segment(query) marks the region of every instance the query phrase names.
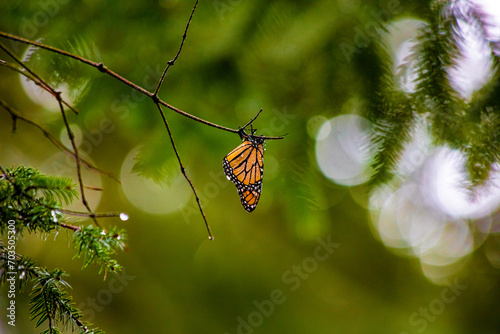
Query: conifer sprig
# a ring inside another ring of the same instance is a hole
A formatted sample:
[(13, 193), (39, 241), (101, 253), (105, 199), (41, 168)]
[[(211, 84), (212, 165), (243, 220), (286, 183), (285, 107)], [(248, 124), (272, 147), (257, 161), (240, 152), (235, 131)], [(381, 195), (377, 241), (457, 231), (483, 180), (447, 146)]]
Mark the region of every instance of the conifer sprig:
[(74, 307), (74, 302), (65, 289), (71, 287), (63, 278), (68, 275), (61, 269), (55, 269), (50, 272), (46, 270), (40, 270), (37, 274), (35, 285), (31, 294), (30, 305), (30, 320), (36, 320), (35, 328), (37, 328), (45, 322), (48, 322), (48, 328), (41, 332), (41, 334), (56, 334), (61, 333), (60, 329), (56, 326), (60, 325), (64, 328), (71, 326), (74, 331), (76, 326), (81, 333), (88, 333), (99, 334), (104, 332), (96, 328), (90, 329), (88, 323), (82, 321), (83, 314), (80, 310)]
[[(373, 140), (376, 151), (373, 161), (374, 174), (371, 181), (372, 186), (388, 182), (395, 174), (395, 167), (402, 154), (404, 146), (410, 137), (417, 121), (424, 120), (435, 144), (444, 145), (463, 152), (465, 159), (464, 169), (468, 172), (468, 188), (474, 191), (489, 180), (492, 172), (498, 170), (497, 166), (500, 159), (500, 76), (498, 72), (499, 54), (499, 44), (489, 38), (487, 31), (489, 25), (487, 16), (469, 3), (448, 1), (434, 1), (431, 6), (427, 24), (420, 29), (408, 61), (402, 66), (413, 67), (415, 90), (405, 91), (394, 86), (390, 57), (383, 54), (379, 55), (379, 62), (387, 65), (381, 66), (384, 70), (380, 84), (375, 86), (375, 100), (370, 93), (368, 112), (370, 120), (375, 124)], [(450, 78), (450, 70), (456, 67), (465, 47), (464, 24), (468, 24), (490, 49), (492, 65), (491, 80), (469, 98), (460, 95)]]
[(83, 256), (84, 261), (83, 268), (84, 268), (92, 264), (96, 264), (100, 265), (99, 273), (104, 272), (104, 276), (108, 271), (118, 271), (122, 269), (122, 266), (114, 259), (111, 257), (119, 250), (124, 250), (125, 246), (126, 234), (124, 230), (113, 227), (108, 231), (107, 231), (99, 227), (87, 226), (80, 228), (74, 232), (74, 246), (78, 251), (74, 258)]
[(382, 45), (377, 48), (375, 53), (377, 57), (376, 66), (380, 67), (380, 71), (383, 73), (375, 84), (375, 93), (370, 95), (367, 107), (368, 112), (368, 116), (373, 125), (372, 141), (377, 150), (372, 161), (372, 167), (374, 171), (374, 176), (370, 181), (372, 187), (387, 182), (391, 179), (405, 145), (411, 138), (411, 133), (415, 122), (414, 107), (410, 102), (410, 96), (406, 93), (396, 89), (393, 73), (393, 64), (389, 56), (386, 46)]
[[(125, 230), (112, 227), (107, 231), (100, 227), (72, 225), (66, 222), (66, 213), (71, 211), (63, 209), (63, 204), (68, 204), (79, 196), (75, 186), (71, 179), (44, 175), (34, 168), (21, 166), (7, 170), (0, 166), (0, 235), (4, 236), (9, 235), (9, 248), (0, 242), (0, 284), (6, 284), (9, 277), (14, 274), (19, 287), (19, 292), (23, 291), (30, 281), (33, 285), (30, 301), (30, 319), (35, 321), (35, 328), (46, 323), (47, 327), (42, 333), (61, 333), (61, 329), (70, 327), (82, 333), (104, 333), (101, 329), (90, 329), (90, 324), (83, 321), (81, 311), (74, 307), (74, 303), (66, 290), (71, 287), (63, 278), (69, 275), (59, 268), (51, 270), (39, 266), (32, 259), (22, 256), (11, 249), (15, 242), (24, 232), (45, 236), (52, 232), (58, 232), (62, 229), (73, 230), (73, 246), (77, 251), (75, 257), (84, 256), (83, 268), (93, 264), (100, 266), (100, 273), (104, 272), (104, 278), (109, 271), (119, 271), (122, 267), (114, 257), (118, 251), (125, 249), (126, 235)], [(14, 233), (15, 239), (11, 239)]]
[(74, 183), (68, 178), (47, 176), (30, 167), (20, 166), (14, 169), (8, 169), (3, 173), (0, 182), (0, 227), (0, 233), (4, 233), (8, 220), (14, 220), (16, 223), (16, 229), (21, 235), (26, 228), (29, 233), (47, 233), (58, 228), (60, 226), (59, 222), (64, 220), (64, 216), (57, 209), (62, 207), (61, 202), (68, 204), (78, 196)]
[(0, 245), (0, 279), (1, 284), (5, 284), (8, 277), (7, 272), (10, 274), (14, 273), (19, 284), (19, 288), (18, 293), (23, 292), (29, 281), (34, 284), (33, 289), (30, 295), (30, 320), (36, 320), (35, 328), (39, 327), (47, 321), (47, 328), (40, 333), (52, 334), (61, 333), (61, 329), (66, 329), (70, 328), (73, 332), (77, 330), (80, 333), (104, 334), (104, 331), (97, 328), (92, 328), (92, 324), (82, 320), (83, 315), (81, 311), (75, 307), (71, 296), (68, 296), (66, 289), (71, 287), (63, 278), (69, 275), (61, 269), (55, 269), (51, 271), (41, 267), (37, 266), (35, 262), (28, 258), (15, 253), (15, 266), (7, 265), (9, 257), (7, 247)]

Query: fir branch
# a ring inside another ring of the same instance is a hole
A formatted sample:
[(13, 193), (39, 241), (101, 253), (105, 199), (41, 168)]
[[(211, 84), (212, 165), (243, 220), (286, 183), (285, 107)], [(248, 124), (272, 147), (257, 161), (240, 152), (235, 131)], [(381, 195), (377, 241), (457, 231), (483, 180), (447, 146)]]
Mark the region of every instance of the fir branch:
[(36, 320), (35, 328), (37, 328), (45, 322), (48, 321), (48, 328), (41, 333), (60, 333), (60, 329), (56, 327), (60, 323), (65, 329), (70, 322), (76, 324), (81, 331), (85, 333), (105, 333), (101, 330), (88, 328), (88, 323), (82, 321), (83, 314), (80, 310), (74, 307), (75, 304), (64, 288), (70, 288), (70, 285), (62, 278), (68, 275), (60, 269), (55, 269), (50, 272), (46, 270), (40, 270), (35, 279), (36, 283), (31, 294), (30, 305), (30, 320)]
[[(389, 60), (384, 64), (383, 59), (390, 59), (389, 55), (381, 55), (378, 68), (384, 71), (374, 86), (376, 92), (367, 94), (368, 102), (368, 114), (371, 121), (375, 124), (373, 142), (377, 148), (372, 165), (375, 171), (371, 181), (372, 186), (389, 181), (401, 154), (420, 113), (427, 122), (435, 143), (457, 149), (466, 155), (465, 169), (469, 172), (469, 189), (473, 190), (486, 183), (500, 160), (500, 76), (498, 72), (498, 52), (496, 43), (488, 39), (486, 18), (468, 3), (457, 3), (450, 1), (434, 1), (431, 7), (429, 24), (420, 29), (411, 54), (407, 57), (416, 67), (416, 89), (414, 93), (408, 94), (395, 90)], [(494, 61), (492, 80), (472, 95), (471, 101), (467, 103), (452, 86), (447, 73), (456, 65), (456, 60), (461, 57), (461, 43), (465, 42), (460, 25), (463, 21), (480, 30), (483, 39), (488, 42)]]
[(431, 15), (429, 24), (421, 29), (418, 37), (415, 52), (419, 54), (415, 59), (420, 59), (417, 68), (417, 88), (415, 95), (419, 113), (430, 113), (432, 133), (436, 141), (440, 143), (448, 142), (453, 147), (461, 147), (463, 138), (461, 126), (462, 109), (464, 105), (460, 103), (456, 92), (451, 88), (447, 72), (449, 68), (455, 64), (455, 59), (460, 52), (453, 34), (453, 20), (443, 13), (447, 5), (445, 2), (435, 1), (431, 8)]
[(415, 120), (414, 109), (410, 97), (406, 93), (396, 90), (393, 72), (393, 64), (386, 45), (380, 44), (373, 47), (374, 58), (372, 61), (380, 75), (376, 76), (373, 83), (370, 84), (371, 88), (375, 87), (374, 91), (368, 94), (368, 103), (366, 107), (367, 115), (368, 119), (373, 123), (372, 134), (372, 141), (375, 151), (372, 162), (372, 167), (374, 172), (370, 180), (370, 187), (374, 187), (387, 182), (393, 178), (396, 166), (403, 151), (405, 144), (409, 141)]
[(0, 245), (0, 284), (5, 284), (7, 279), (7, 273), (14, 273), (19, 284), (19, 291), (23, 291), (29, 281), (35, 284), (30, 295), (30, 320), (36, 320), (35, 328), (37, 328), (47, 321), (48, 328), (40, 333), (61, 333), (61, 330), (57, 327), (68, 328), (71, 323), (72, 331), (77, 327), (81, 333), (85, 333), (104, 334), (104, 331), (97, 328), (90, 328), (91, 324), (82, 320), (83, 315), (81, 311), (75, 307), (71, 296), (69, 296), (65, 289), (71, 287), (63, 278), (69, 275), (60, 269), (56, 269), (49, 271), (45, 268), (39, 267), (30, 259), (15, 253), (15, 267), (8, 260), (8, 252), (6, 246)]
[(8, 169), (5, 171), (0, 167), (3, 172), (3, 178), (0, 182), (0, 233), (5, 234), (8, 230), (8, 221), (15, 220), (16, 234), (21, 234), (27, 229), (29, 233), (46, 233), (63, 228), (74, 231), (74, 247), (78, 249), (77, 257), (84, 255), (84, 268), (93, 263), (99, 264), (101, 268), (99, 273), (104, 272), (119, 270), (123, 268), (112, 257), (117, 251), (125, 249), (126, 234), (124, 230), (114, 227), (108, 232), (99, 227), (87, 226), (75, 226), (64, 223), (63, 209), (58, 209), (61, 200), (71, 201), (77, 194), (74, 184), (68, 178), (46, 176), (34, 169), (21, 166), (12, 171)]
[(27, 284), (31, 280), (36, 277), (36, 272), (40, 269), (36, 265), (34, 261), (27, 257), (22, 256), (14, 252), (14, 257), (9, 256), (7, 247), (0, 242), (0, 284), (6, 284), (8, 278), (7, 273), (15, 273), (16, 278), (18, 282), (19, 292), (23, 292)]
[(495, 68), (500, 64), (500, 42), (495, 40), (489, 36), (488, 30), (495, 29), (495, 28), (492, 22), (495, 22), (495, 17), (485, 12), (476, 4), (472, 3), (461, 5), (458, 11), (457, 9), (454, 13), (457, 18), (461, 19), (466, 22), (472, 26), (476, 27), (480, 30), (483, 41), (487, 43), (490, 49), (490, 53), (493, 60)]
[(83, 269), (94, 263), (100, 266), (99, 274), (104, 271), (105, 278), (108, 271), (118, 271), (122, 269), (122, 267), (116, 260), (111, 258), (115, 254), (117, 250), (122, 250), (126, 247), (125, 243), (127, 236), (124, 230), (114, 227), (107, 231), (101, 228), (92, 226), (85, 226), (87, 227), (82, 227), (75, 231), (74, 236), (74, 248), (78, 250), (78, 251), (74, 258), (83, 256)]
[(384, 118), (380, 118), (375, 122), (372, 140), (376, 150), (372, 163), (372, 167), (374, 172), (370, 180), (370, 186), (374, 187), (387, 182), (393, 178), (397, 164), (406, 144), (410, 140), (413, 127), (415, 123), (415, 116), (413, 108), (405, 94), (401, 92), (393, 92), (392, 96), (388, 98), (385, 104), (386, 108)]
[(500, 119), (497, 112), (494, 112), (492, 108), (488, 108), (483, 113), (479, 123), (473, 123), (469, 125), (468, 138), (469, 145), (464, 149), (466, 156), (466, 167), (469, 175), (470, 189), (472, 190), (483, 185), (488, 180), (494, 165), (500, 158)]
[(47, 176), (34, 169), (29, 167), (20, 166), (13, 170), (1, 168), (4, 177), (0, 182), (0, 233), (5, 233), (8, 221), (12, 220), (16, 221), (16, 227), (20, 234), (26, 228), (30, 233), (37, 232), (46, 233), (59, 228), (59, 221), (64, 219), (61, 213), (56, 209), (60, 207), (60, 201), (71, 202), (77, 195), (75, 186), (69, 178)]
[[(89, 213), (70, 210), (62, 208), (62, 200), (68, 204), (78, 195), (75, 185), (70, 178), (47, 176), (32, 168), (28, 167), (20, 166), (12, 170), (3, 168), (0, 164), (0, 171), (4, 174), (0, 174), (0, 234), (5, 231), (8, 220), (15, 220), (18, 231), (22, 232), (26, 227), (30, 233), (37, 232), (46, 233), (61, 227), (77, 230), (77, 227), (62, 223), (66, 219), (62, 214), (70, 215), (88, 217)], [(120, 217), (120, 213), (111, 213), (93, 213), (94, 218)]]

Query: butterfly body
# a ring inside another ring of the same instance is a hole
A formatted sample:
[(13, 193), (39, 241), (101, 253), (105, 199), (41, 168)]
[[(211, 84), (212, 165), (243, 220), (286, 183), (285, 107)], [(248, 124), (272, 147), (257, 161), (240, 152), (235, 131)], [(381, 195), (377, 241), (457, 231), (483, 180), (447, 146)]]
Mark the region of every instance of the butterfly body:
[(240, 137), (244, 140), (241, 144), (229, 153), (223, 160), (223, 168), (227, 178), (235, 184), (243, 206), (248, 212), (252, 212), (256, 207), (261, 195), (264, 162), (263, 158), (264, 152), (264, 139), (257, 137), (252, 134), (247, 134), (240, 128)]

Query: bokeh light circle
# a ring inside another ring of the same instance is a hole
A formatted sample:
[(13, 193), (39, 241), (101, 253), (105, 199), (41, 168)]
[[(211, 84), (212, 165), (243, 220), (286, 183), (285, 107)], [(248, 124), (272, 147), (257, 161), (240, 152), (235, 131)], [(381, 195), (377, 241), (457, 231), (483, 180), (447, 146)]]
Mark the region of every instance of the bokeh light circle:
[(338, 184), (350, 186), (361, 184), (367, 181), (372, 173), (370, 169), (369, 160), (369, 156), (370, 139), (368, 131), (370, 126), (370, 122), (360, 116), (354, 115), (341, 115), (324, 122), (317, 133), (316, 140), (316, 160), (320, 169), (325, 176)]
[(491, 175), (493, 180), (492, 184), (475, 198), (472, 195), (466, 188), (468, 175), (464, 171), (465, 158), (461, 152), (444, 147), (436, 149), (436, 150), (427, 163), (422, 175), (423, 179), (423, 190), (428, 203), (440, 211), (455, 219), (475, 219), (483, 217), (490, 214), (500, 206), (500, 182), (497, 175)]
[(185, 207), (191, 198), (192, 193), (185, 179), (179, 171), (168, 183), (159, 183), (132, 172), (134, 164), (134, 160), (139, 150), (139, 146), (130, 151), (126, 157), (122, 165), (121, 172), (122, 188), (124, 193), (127, 198), (134, 206), (143, 211), (154, 214), (164, 214), (173, 213), (180, 210)]
[[(37, 68), (37, 74), (42, 76), (47, 84), (56, 91), (61, 93), (62, 98), (73, 106), (84, 97), (91, 83), (91, 78), (88, 76), (80, 76), (76, 73), (82, 69), (74, 62), (63, 61), (56, 64), (59, 66), (54, 66), (55, 62), (53, 54), (44, 51), (35, 46), (29, 46), (22, 56), (22, 60), (28, 64), (31, 68)], [(27, 78), (25, 75), (19, 74), (19, 78), (24, 91), (31, 101), (42, 107), (46, 110), (55, 113), (60, 112), (60, 106), (55, 97), (45, 89), (43, 89), (32, 80)], [(40, 38), (37, 42), (43, 42)], [(91, 56), (85, 54), (82, 56)]]
[[(467, 175), (464, 171), (465, 158), (461, 152), (445, 147), (438, 147), (428, 151), (424, 159), (400, 184), (395, 182), (396, 187), (387, 185), (372, 193), (370, 202), (373, 231), (387, 247), (391, 248), (395, 253), (418, 258), (421, 264), (423, 274), (431, 281), (439, 283), (462, 268), (469, 255), (483, 243), (490, 232), (492, 224), (491, 214), (498, 209), (500, 202), (500, 184), (495, 180), (488, 190), (473, 200), (466, 188)], [(498, 180), (498, 176), (493, 175), (493, 179)]]

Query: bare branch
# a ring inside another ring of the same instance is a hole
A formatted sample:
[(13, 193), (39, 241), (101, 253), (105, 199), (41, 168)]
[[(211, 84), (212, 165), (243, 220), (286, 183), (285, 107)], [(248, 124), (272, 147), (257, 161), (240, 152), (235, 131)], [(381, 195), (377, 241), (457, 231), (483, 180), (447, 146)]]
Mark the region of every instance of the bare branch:
[[(63, 144), (53, 135), (46, 129), (41, 125), (23, 116), (17, 111), (11, 107), (4, 101), (0, 99), (0, 106), (4, 108), (13, 118), (18, 119), (27, 123), (39, 129), (44, 135), (50, 141), (58, 148), (66, 154), (72, 158), (76, 160), (76, 156), (73, 151), (69, 149)], [(110, 172), (104, 171), (98, 168), (94, 165), (86, 160), (80, 157), (81, 163), (89, 170), (93, 172), (102, 174), (107, 176), (119, 183), (121, 182), (117, 176)]]
[(182, 174), (189, 184), (194, 194), (201, 214), (205, 223), (210, 240), (213, 240), (214, 238), (211, 232), (211, 230), (207, 220), (199, 198), (195, 188), (191, 180), (187, 175), (176, 147), (169, 125), (164, 113), (159, 103), (155, 104), (158, 108), (163, 120), (165, 126), (168, 132), (171, 143), (179, 163)]
[[(184, 31), (180, 45), (174, 58), (168, 61), (154, 92), (152, 93), (128, 80), (107, 68), (103, 63), (97, 63), (74, 54), (49, 46), (9, 34), (0, 31), (0, 36), (12, 40), (31, 45), (74, 59), (91, 66), (108, 75), (118, 80), (152, 99), (159, 111), (168, 134), (182, 173), (184, 177), (188, 182), (194, 194), (201, 214), (204, 220), (210, 240), (213, 239), (212, 233), (194, 185), (188, 176), (177, 149), (167, 120), (162, 108), (162, 105), (169, 109), (198, 122), (218, 129), (234, 133), (239, 133), (241, 128), (237, 130), (221, 126), (185, 112), (159, 99), (158, 94), (168, 71), (175, 63), (181, 54), (187, 35), (188, 30), (199, 0), (196, 0), (191, 12)], [(61, 93), (57, 92), (33, 72), (25, 66), (26, 65), (0, 44), (0, 47), (6, 51), (12, 57), (30, 74), (28, 77), (43, 88), (46, 89), (57, 99), (69, 139), (73, 148), (73, 152), (69, 151), (76, 161), (78, 178), (82, 202), (97, 225), (96, 217), (89, 207), (85, 197), (83, 181), (81, 175), (81, 166), (84, 162), (79, 156), (77, 147), (65, 113)], [(284, 136), (276, 137), (272, 137), (253, 135), (264, 140), (271, 139), (282, 139)], [(261, 114), (262, 108), (256, 115), (247, 123), (243, 129), (252, 123)], [(49, 139), (48, 132), (44, 131), (42, 127), (35, 125), (34, 122), (28, 122), (36, 126), (43, 131)], [(14, 120), (14, 126), (17, 115), (12, 113), (11, 114)], [(55, 145), (61, 144), (57, 141), (52, 141), (59, 143)]]
[[(0, 61), (0, 65), (8, 68), (24, 76), (30, 80), (31, 80), (38, 86), (51, 94), (52, 94), (51, 90), (46, 86), (40, 82), (37, 78), (33, 76), (28, 72), (24, 71), (18, 67), (4, 61)], [(66, 106), (76, 114), (79, 114), (78, 110), (66, 101), (63, 98), (62, 103)]]
[[(66, 56), (96, 68), (101, 72), (109, 75), (152, 99), (155, 103), (157, 102), (162, 105), (173, 111), (198, 122), (218, 129), (238, 134), (238, 129), (233, 129), (216, 124), (205, 120), (181, 110), (163, 101), (150, 92), (140, 86), (135, 84), (109, 69), (102, 63), (97, 63), (74, 54), (49, 46), (0, 31), (0, 37), (5, 38), (23, 43), (36, 46), (40, 48)], [(283, 136), (277, 137), (258, 136), (259, 138), (266, 139), (283, 139)]]
[(184, 32), (180, 46), (176, 54), (173, 59), (167, 62), (167, 66), (164, 70), (162, 75), (153, 94), (156, 98), (158, 95), (158, 93), (165, 77), (168, 70), (169, 70), (170, 66), (174, 65), (182, 50), (185, 41), (187, 36), (187, 32), (190, 24), (198, 3), (198, 0), (196, 0), (196, 1), (193, 7)]
[(97, 220), (86, 199), (83, 181), (82, 179), (81, 172), (80, 156), (79, 155), (77, 146), (74, 139), (74, 135), (69, 125), (60, 96), (60, 93), (58, 93), (57, 98), (62, 116), (66, 129), (67, 134), (72, 146), (74, 153), (76, 162), (77, 172), (78, 181), (80, 189), (81, 201), (88, 211), (90, 216), (96, 225), (100, 226)]

